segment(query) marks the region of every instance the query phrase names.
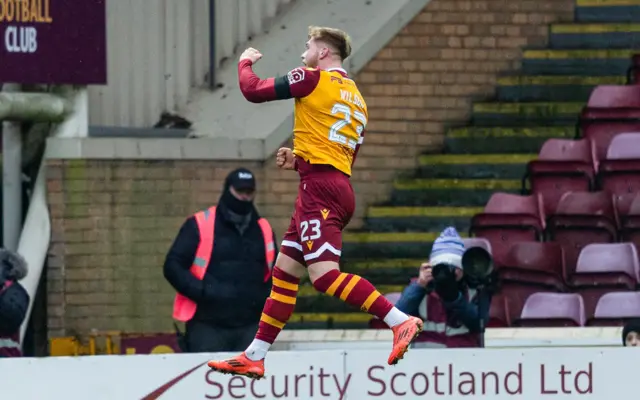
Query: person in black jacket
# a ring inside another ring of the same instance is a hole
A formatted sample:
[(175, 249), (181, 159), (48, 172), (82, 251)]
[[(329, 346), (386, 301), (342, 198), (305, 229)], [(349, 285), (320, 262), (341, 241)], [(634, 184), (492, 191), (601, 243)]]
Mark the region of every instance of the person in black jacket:
[(213, 252), (203, 280), (199, 280), (190, 271), (200, 240), (198, 225), (194, 216), (187, 219), (181, 228), (167, 255), (164, 266), (164, 276), (176, 291), (198, 304), (195, 314), (186, 324), (184, 351), (193, 352), (215, 352), (244, 350), (251, 342), (257, 330), (263, 306), (269, 295), (272, 283), (270, 276), (265, 282), (265, 269), (267, 265), (264, 236), (258, 222), (260, 218), (254, 206), (255, 188), (255, 178), (249, 170), (241, 168), (230, 173), (226, 178), (223, 191), (216, 209)]
[(635, 347), (640, 347), (640, 319), (632, 319), (625, 324), (622, 331), (622, 341), (624, 346)]
[(23, 279), (27, 274), (28, 270), (26, 261), (20, 254), (4, 249), (0, 249), (0, 358), (7, 357), (18, 357), (22, 356), (22, 351), (20, 341), (20, 329), (26, 317), (30, 301), (30, 297), (26, 290), (18, 281)]

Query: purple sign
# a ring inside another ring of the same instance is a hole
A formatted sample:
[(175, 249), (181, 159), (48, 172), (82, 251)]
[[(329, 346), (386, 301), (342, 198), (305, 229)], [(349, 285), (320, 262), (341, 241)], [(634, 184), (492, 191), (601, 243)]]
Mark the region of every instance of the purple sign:
[(0, 82), (28, 84), (38, 83), (49, 84), (106, 84), (106, 0), (0, 0)]

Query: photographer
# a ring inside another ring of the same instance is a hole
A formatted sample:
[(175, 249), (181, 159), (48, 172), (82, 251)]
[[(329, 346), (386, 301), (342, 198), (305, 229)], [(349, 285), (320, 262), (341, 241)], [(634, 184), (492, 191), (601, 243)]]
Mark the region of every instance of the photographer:
[(27, 265), (25, 260), (18, 254), (4, 249), (0, 249), (0, 357), (18, 357), (22, 356), (20, 341), (20, 328), (26, 316), (30, 300), (30, 297), (24, 288), (18, 281), (26, 276), (27, 272)]
[(408, 314), (422, 318), (424, 322), (424, 330), (416, 340), (415, 347), (440, 347), (440, 348), (482, 347), (481, 333), (489, 318), (489, 311), (491, 299), (491, 290), (483, 290), (478, 296), (478, 290), (471, 286), (463, 271), (463, 255), (465, 251), (464, 243), (454, 227), (449, 227), (444, 230), (433, 244), (429, 262), (420, 266), (419, 277), (406, 288), (396, 304), (397, 308)]

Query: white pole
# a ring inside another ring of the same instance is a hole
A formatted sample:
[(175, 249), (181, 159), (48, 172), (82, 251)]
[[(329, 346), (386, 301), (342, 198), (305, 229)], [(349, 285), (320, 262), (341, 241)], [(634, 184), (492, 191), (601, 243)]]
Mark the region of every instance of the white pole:
[[(22, 213), (22, 141), (20, 128), (20, 124), (15, 122), (5, 121), (3, 124), (2, 144), (3, 184), (3, 247), (12, 251), (17, 251), (19, 239), (21, 231)], [(2, 90), (16, 92), (20, 90), (20, 85), (12, 84), (5, 84)]]

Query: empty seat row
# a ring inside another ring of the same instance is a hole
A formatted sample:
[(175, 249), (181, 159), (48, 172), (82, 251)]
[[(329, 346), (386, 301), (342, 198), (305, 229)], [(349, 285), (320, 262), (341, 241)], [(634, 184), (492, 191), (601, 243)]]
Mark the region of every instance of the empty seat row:
[(574, 293), (558, 293), (540, 292), (532, 294), (527, 298), (518, 318), (513, 321), (505, 321), (508, 317), (510, 304), (503, 298), (497, 298), (492, 301), (491, 317), (489, 327), (514, 326), (526, 327), (609, 326), (616, 326), (624, 324), (625, 320), (640, 317), (640, 292), (633, 292), (614, 292), (603, 295), (599, 300), (592, 316), (588, 316), (582, 295)]
[[(577, 268), (573, 271), (568, 270), (564, 258), (564, 251), (558, 243), (520, 242), (512, 245), (503, 264), (496, 266), (499, 277), (500, 287), (492, 302), (490, 326), (509, 326), (519, 320), (527, 300), (534, 294), (540, 292), (572, 292), (580, 296), (584, 317), (591, 320), (596, 314), (596, 309), (601, 300), (610, 293), (634, 291), (640, 282), (640, 262), (636, 247), (630, 243), (596, 244), (588, 245), (581, 251)], [(491, 252), (491, 245), (486, 239), (478, 238), (465, 239), (465, 248), (480, 246)], [(383, 328), (387, 327), (380, 321), (374, 318), (369, 325), (373, 328)], [(385, 296), (394, 304), (402, 294), (390, 293)]]
[(601, 161), (597, 159), (594, 141), (587, 138), (578, 140), (556, 139), (549, 139), (543, 145), (536, 160), (529, 161), (523, 183), (523, 191), (542, 195), (544, 200), (546, 213), (553, 213), (560, 199), (563, 194), (570, 191), (593, 191), (600, 190), (615, 194), (635, 193), (640, 191), (640, 133), (624, 133), (615, 137), (609, 146), (607, 156)]
[(514, 319), (528, 297), (538, 291), (569, 292), (580, 294), (583, 298), (587, 315), (592, 316), (598, 302), (603, 295), (612, 292), (635, 291), (640, 282), (640, 264), (636, 247), (632, 243), (592, 244), (581, 250), (576, 269), (571, 269), (565, 262), (562, 247), (555, 243), (522, 242), (514, 244), (509, 252), (505, 265), (498, 267), (501, 285), (500, 294), (513, 305), (508, 319)]
[(567, 267), (563, 247), (557, 243), (549, 242), (519, 242), (512, 245), (501, 265), (496, 266), (502, 282), (519, 282), (548, 288), (553, 288), (559, 291), (568, 291), (572, 288), (595, 287), (621, 287), (633, 291), (640, 283), (640, 263), (636, 246), (630, 243), (589, 244), (582, 249), (579, 255), (576, 268), (572, 269)]
[(550, 215), (546, 214), (542, 195), (517, 195), (499, 192), (492, 195), (483, 212), (475, 215), (472, 219), (468, 235), (487, 239), (491, 244), (496, 263), (503, 263), (510, 246), (516, 242), (539, 241), (552, 241), (563, 245), (567, 265), (571, 268), (575, 266), (581, 249), (589, 243), (608, 243), (626, 241), (640, 245), (640, 195), (631, 195), (613, 196), (605, 192), (568, 192), (562, 196), (554, 213)]

